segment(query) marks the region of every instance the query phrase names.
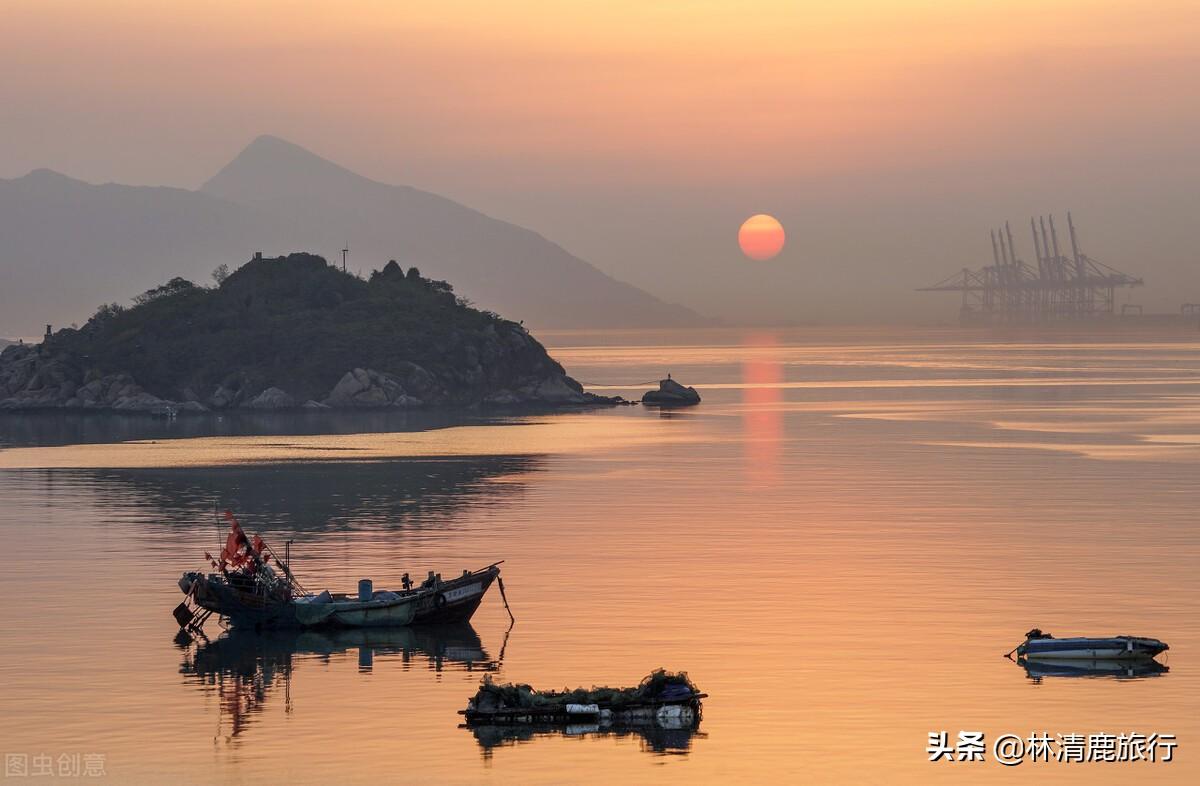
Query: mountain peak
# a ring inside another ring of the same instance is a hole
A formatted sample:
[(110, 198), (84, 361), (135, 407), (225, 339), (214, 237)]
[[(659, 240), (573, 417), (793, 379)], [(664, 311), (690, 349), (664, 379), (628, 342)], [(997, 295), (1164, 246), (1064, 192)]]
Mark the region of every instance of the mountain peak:
[(297, 190), (306, 190), (348, 180), (361, 181), (365, 179), (299, 145), (277, 136), (265, 134), (255, 138), (232, 160), (199, 189), (203, 192), (230, 199), (254, 201)]
[(288, 156), (311, 159), (324, 160), (310, 151), (290, 141), (278, 136), (269, 134), (256, 136), (241, 152), (237, 158), (248, 157), (254, 158), (266, 156)]
[(32, 185), (55, 185), (80, 184), (83, 182), (48, 168), (38, 168), (19, 178), (14, 181)]

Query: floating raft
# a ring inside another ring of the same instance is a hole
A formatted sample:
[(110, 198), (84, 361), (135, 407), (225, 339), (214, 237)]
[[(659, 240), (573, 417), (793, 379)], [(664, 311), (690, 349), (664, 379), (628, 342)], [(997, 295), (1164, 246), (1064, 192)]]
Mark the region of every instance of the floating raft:
[(465, 717), (468, 726), (483, 725), (521, 725), (566, 726), (592, 723), (598, 727), (644, 725), (655, 725), (665, 728), (691, 728), (698, 725), (701, 715), (701, 700), (708, 695), (701, 693), (683, 672), (675, 673), (657, 670), (646, 677), (636, 688), (593, 687), (589, 690), (538, 691), (525, 684), (497, 684), (486, 674), (477, 693), (459, 713)]
[(1130, 661), (1151, 659), (1170, 648), (1167, 644), (1157, 639), (1124, 635), (1101, 638), (1083, 637), (1056, 638), (1035, 628), (1026, 634), (1026, 640), (1013, 650), (1021, 657), (1031, 660), (1115, 660)]

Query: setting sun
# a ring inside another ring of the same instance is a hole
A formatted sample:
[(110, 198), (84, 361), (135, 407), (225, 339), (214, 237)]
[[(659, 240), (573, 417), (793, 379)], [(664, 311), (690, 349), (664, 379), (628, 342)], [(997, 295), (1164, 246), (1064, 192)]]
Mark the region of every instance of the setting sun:
[(786, 238), (784, 230), (780, 222), (769, 214), (757, 214), (747, 219), (740, 227), (738, 235), (738, 242), (742, 251), (748, 258), (758, 261), (765, 261), (773, 258), (782, 250)]

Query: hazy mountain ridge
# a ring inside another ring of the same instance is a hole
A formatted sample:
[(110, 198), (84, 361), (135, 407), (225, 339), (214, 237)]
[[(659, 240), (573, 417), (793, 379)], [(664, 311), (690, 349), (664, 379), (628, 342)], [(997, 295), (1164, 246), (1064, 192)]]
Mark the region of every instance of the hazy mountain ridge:
[(221, 261), (248, 259), (254, 244), (279, 240), (287, 233), (279, 220), (215, 197), (186, 189), (86, 183), (43, 168), (18, 179), (0, 180), (0, 265), (5, 281), (0, 327), (8, 335), (40, 336), (45, 325), (85, 321), (100, 300), (125, 302), (151, 282), (160, 283), (177, 274), (201, 280)]
[(98, 300), (123, 302), (150, 280), (164, 281), (176, 275), (202, 281), (218, 263), (248, 258), (259, 249), (271, 254), (312, 247), (334, 258), (345, 243), (351, 246), (351, 269), (376, 270), (392, 257), (436, 277), (455, 281), (461, 294), (507, 317), (549, 327), (664, 326), (698, 324), (705, 320), (687, 309), (665, 303), (635, 287), (616, 280), (530, 230), (492, 218), (443, 197), (406, 186), (392, 186), (365, 178), (275, 137), (259, 137), (197, 191), (178, 188), (87, 183), (44, 169), (0, 183), (0, 267), (6, 278), (4, 310), (0, 330), (15, 335), (39, 334), (45, 323), (61, 324), (89, 314)]
[(203, 186), (200, 191), (301, 223), (313, 230), (310, 246), (335, 249), (350, 241), (353, 259), (396, 259), (455, 282), (460, 292), (507, 317), (555, 327), (588, 326), (658, 326), (696, 324), (704, 320), (686, 309), (666, 303), (626, 283), (615, 280), (531, 230), (495, 219), (441, 196), (407, 186), (392, 186), (361, 176), (275, 136), (260, 136)]

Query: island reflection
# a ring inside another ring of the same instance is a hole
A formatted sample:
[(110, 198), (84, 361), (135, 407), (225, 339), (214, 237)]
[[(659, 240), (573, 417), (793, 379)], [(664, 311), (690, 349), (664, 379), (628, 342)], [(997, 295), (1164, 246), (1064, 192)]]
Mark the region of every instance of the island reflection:
[(232, 510), (257, 532), (315, 532), (339, 529), (444, 526), (463, 505), (498, 502), (519, 492), (522, 484), (494, 481), (539, 470), (542, 462), (538, 456), (481, 456), (381, 461), (289, 462), (193, 468), (102, 470), (57, 470), (53, 473), (86, 475), (92, 487), (100, 489), (98, 503), (121, 508), (135, 507), (153, 511), (152, 521), (175, 527), (207, 526), (215, 508)]
[[(0, 447), (53, 446), (114, 443), (135, 440), (155, 440), (229, 436), (282, 436), (381, 433), (412, 433), (458, 426), (519, 422), (512, 412), (486, 413), (478, 410), (433, 409), (415, 411), (369, 410), (365, 411), (267, 412), (244, 410), (169, 418), (151, 415), (127, 414), (101, 417), (94, 413), (43, 412), (17, 417), (0, 417)], [(525, 416), (538, 412), (533, 408), (520, 411)]]

